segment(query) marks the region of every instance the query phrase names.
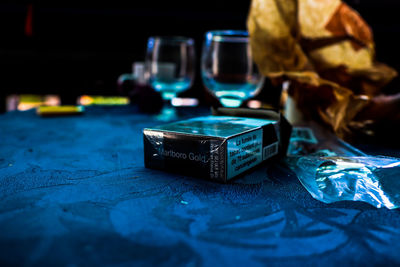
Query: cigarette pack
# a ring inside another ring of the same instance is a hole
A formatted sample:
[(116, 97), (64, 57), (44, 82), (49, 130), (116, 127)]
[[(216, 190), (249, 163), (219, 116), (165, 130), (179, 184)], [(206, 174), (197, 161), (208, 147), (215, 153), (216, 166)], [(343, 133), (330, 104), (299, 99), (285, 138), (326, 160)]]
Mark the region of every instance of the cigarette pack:
[(256, 118), (225, 116), (212, 116), (200, 117), (150, 128), (143, 129), (145, 167), (181, 173), (186, 175), (195, 176), (220, 182), (227, 182), (233, 178), (255, 167), (266, 160), (286, 154), (291, 128), (283, 116), (276, 115), (271, 118)]

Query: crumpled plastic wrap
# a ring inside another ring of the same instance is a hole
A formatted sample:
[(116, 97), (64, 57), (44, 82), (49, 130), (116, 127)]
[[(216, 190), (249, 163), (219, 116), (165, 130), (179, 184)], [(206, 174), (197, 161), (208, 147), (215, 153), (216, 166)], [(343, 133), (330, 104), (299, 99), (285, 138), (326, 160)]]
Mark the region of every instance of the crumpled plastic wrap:
[(378, 208), (385, 207), (391, 209), (398, 208), (400, 204), (400, 160), (395, 158), (381, 157), (342, 157), (338, 156), (334, 157), (328, 157), (309, 156), (299, 158), (296, 162), (295, 172), (303, 185), (314, 198), (326, 203), (330, 203), (345, 200), (361, 201), (366, 202)]
[(290, 81), (289, 95), (296, 101), (299, 110), (308, 118), (318, 119), (329, 126), (341, 138), (350, 138), (356, 128), (359, 132), (372, 123), (385, 119), (388, 123), (400, 121), (399, 115), (400, 111), (400, 94), (383, 98), (378, 96), (384, 86), (397, 76), (397, 71), (386, 65), (375, 61), (375, 45), (371, 29), (358, 13), (340, 0), (252, 0), (247, 23), (250, 36), (250, 41), (253, 57), (262, 73), (277, 82)]
[(305, 128), (294, 128), (288, 154), (286, 161), (288, 165), (296, 174), (299, 180), (311, 195), (316, 199), (326, 203), (330, 203), (344, 200), (361, 201), (368, 203), (378, 208), (385, 207), (389, 209), (394, 209), (400, 207), (400, 159), (388, 157), (376, 156), (369, 156), (337, 138), (330, 137), (325, 140), (316, 141), (316, 138), (299, 138), (297, 132), (304, 133), (308, 136), (313, 135), (312, 130)]

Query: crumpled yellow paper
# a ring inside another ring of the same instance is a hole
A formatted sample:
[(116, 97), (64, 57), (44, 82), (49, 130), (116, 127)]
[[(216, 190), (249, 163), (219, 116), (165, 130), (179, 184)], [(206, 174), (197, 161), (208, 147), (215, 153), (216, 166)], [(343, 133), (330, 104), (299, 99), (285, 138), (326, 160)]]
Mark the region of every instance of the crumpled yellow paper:
[(397, 72), (389, 66), (375, 61), (375, 55), (373, 35), (371, 29), (358, 13), (340, 0), (252, 0), (247, 23), (253, 57), (260, 70), (264, 75), (276, 80), (289, 80), (291, 84), (289, 93), (296, 101), (298, 107), (307, 117), (316, 117), (329, 125), (341, 138), (351, 134), (351, 125), (362, 125), (361, 119), (371, 121), (368, 114), (363, 113), (365, 117), (357, 118), (361, 111), (368, 110), (368, 106), (374, 104), (373, 98), (378, 95), (384, 86), (397, 76)]

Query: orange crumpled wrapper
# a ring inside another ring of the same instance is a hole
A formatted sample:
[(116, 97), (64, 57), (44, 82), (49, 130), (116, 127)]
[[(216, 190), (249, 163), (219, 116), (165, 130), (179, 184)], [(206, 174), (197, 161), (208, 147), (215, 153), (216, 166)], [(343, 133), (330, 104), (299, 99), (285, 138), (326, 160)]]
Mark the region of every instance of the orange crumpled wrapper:
[(319, 119), (331, 127), (339, 137), (345, 138), (352, 135), (352, 128), (361, 128), (372, 121), (385, 117), (393, 111), (389, 108), (386, 112), (374, 113), (381, 105), (393, 102), (399, 103), (400, 94), (393, 99), (385, 98), (386, 103), (382, 103), (379, 96), (382, 88), (397, 76), (397, 71), (388, 66), (375, 61), (375, 55), (373, 35), (371, 29), (358, 13), (340, 0), (252, 0), (247, 23), (253, 57), (261, 72), (275, 81), (280, 82), (290, 80), (289, 94), (294, 98), (298, 107), (306, 117)]

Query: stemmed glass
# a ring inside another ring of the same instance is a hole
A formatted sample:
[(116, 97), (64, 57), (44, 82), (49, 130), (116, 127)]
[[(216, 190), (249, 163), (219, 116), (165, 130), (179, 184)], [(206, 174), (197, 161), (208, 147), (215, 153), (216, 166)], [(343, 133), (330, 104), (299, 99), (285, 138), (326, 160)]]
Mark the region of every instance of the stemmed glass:
[(145, 64), (147, 78), (151, 87), (160, 93), (165, 103), (160, 115), (157, 118), (161, 120), (168, 121), (177, 118), (176, 110), (171, 104), (171, 100), (179, 93), (188, 89), (192, 85), (195, 73), (195, 57), (194, 40), (186, 37), (169, 36), (165, 37), (149, 37), (147, 44), (147, 50)]
[(253, 61), (249, 41), (249, 36), (247, 31), (231, 30), (221, 30), (219, 31), (210, 31), (206, 33), (202, 52), (201, 67), (202, 80), (207, 90), (217, 97), (222, 105), (226, 107), (238, 107), (246, 100), (256, 95), (260, 90), (264, 81), (264, 77), (260, 74), (256, 65)]

